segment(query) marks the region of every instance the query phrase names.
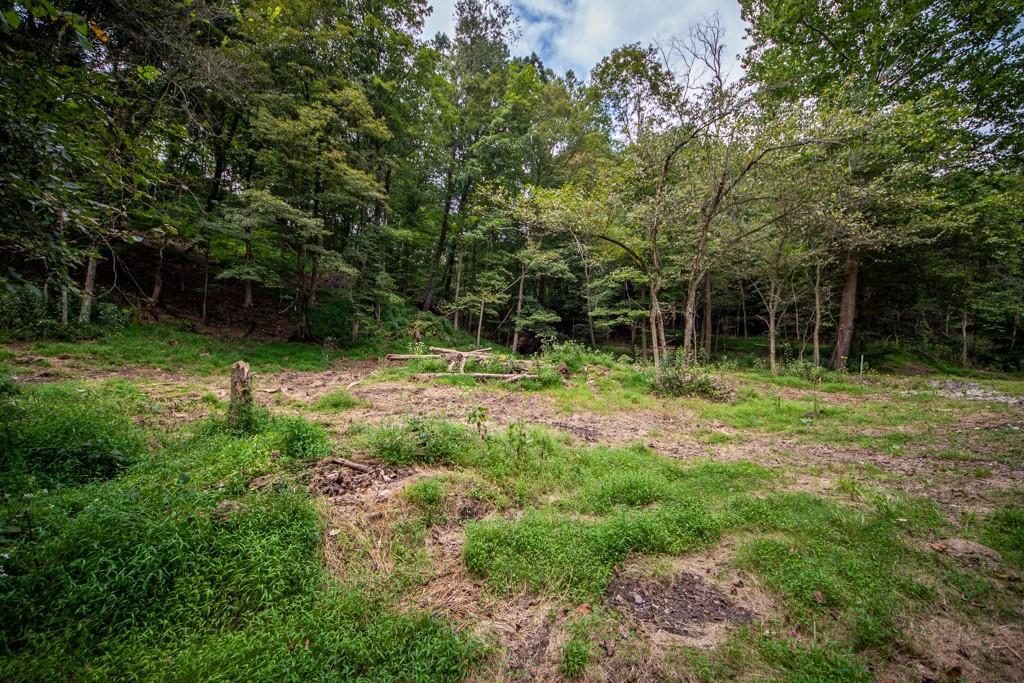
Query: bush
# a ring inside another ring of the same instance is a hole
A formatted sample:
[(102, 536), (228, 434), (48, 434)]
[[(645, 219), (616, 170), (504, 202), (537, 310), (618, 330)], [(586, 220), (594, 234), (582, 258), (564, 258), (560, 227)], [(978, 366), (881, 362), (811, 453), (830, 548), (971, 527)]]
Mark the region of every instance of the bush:
[(0, 478), (7, 490), (80, 483), (91, 480), (109, 478), (140, 458), (147, 448), (144, 435), (118, 405), (86, 390), (39, 389), (15, 398), (13, 405), (3, 411), (0, 420)]
[(614, 358), (612, 354), (602, 352), (591, 349), (575, 341), (570, 340), (562, 343), (545, 343), (542, 352), (542, 358), (545, 363), (554, 366), (563, 365), (572, 373), (578, 372), (586, 365), (597, 365), (610, 368), (614, 363)]
[(652, 386), (654, 393), (661, 396), (678, 397), (698, 397), (710, 400), (726, 400), (729, 396), (729, 391), (718, 383), (712, 375), (707, 367), (693, 363), (686, 363), (677, 357), (673, 358), (662, 365), (660, 374), (653, 379)]

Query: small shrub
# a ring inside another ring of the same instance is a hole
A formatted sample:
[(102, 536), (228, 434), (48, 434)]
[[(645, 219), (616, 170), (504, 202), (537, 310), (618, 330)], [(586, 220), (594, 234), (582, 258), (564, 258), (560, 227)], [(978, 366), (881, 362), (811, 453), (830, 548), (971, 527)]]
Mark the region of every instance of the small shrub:
[(657, 395), (672, 397), (698, 397), (716, 401), (728, 398), (729, 394), (728, 390), (719, 384), (711, 374), (707, 367), (691, 363), (687, 364), (676, 358), (664, 364), (659, 375), (653, 379), (653, 390)]
[(562, 343), (545, 343), (542, 352), (542, 358), (545, 363), (552, 366), (564, 365), (572, 373), (578, 372), (586, 365), (598, 365), (610, 368), (614, 363), (614, 355), (587, 348), (578, 342), (570, 340)]

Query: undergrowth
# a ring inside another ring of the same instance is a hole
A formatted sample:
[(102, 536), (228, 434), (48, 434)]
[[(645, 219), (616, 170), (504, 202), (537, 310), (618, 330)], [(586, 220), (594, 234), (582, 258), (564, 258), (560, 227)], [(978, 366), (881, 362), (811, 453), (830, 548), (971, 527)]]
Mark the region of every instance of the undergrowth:
[[(32, 391), (17, 400), (17, 418), (7, 422), (6, 436), (30, 448), (58, 435), (59, 453), (89, 454), (98, 442), (116, 444), (132, 455), (132, 461), (96, 471), (83, 456), (73, 468), (59, 470), (61, 487), (4, 498), (0, 510), (2, 565), (0, 588), (0, 678), (7, 680), (460, 680), (481, 654), (480, 647), (439, 618), (413, 612), (397, 612), (355, 586), (340, 587), (325, 572), (322, 560), (323, 527), (320, 517), (308, 495), (285, 484), (253, 492), (246, 485), (257, 475), (291, 467), (291, 462), (320, 455), (328, 443), (322, 428), (299, 419), (268, 416), (243, 432), (218, 419), (200, 425), (153, 453), (144, 453), (144, 432), (100, 397), (72, 404), (61, 390)], [(48, 462), (39, 452), (26, 450), (25, 463)]]

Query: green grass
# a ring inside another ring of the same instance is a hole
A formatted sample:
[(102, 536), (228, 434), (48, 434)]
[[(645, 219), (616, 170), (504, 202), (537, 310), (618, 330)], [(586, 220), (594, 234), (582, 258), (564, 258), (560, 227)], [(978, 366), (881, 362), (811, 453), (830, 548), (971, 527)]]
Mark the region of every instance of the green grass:
[(312, 406), (316, 411), (328, 413), (337, 413), (344, 412), (353, 408), (365, 406), (365, 402), (352, 396), (347, 391), (338, 389), (330, 392), (320, 397)]
[(1024, 506), (1016, 505), (1009, 505), (1001, 508), (992, 513), (986, 521), (982, 534), (982, 540), (989, 545), (1000, 552), (1008, 563), (1019, 569), (1024, 568)]
[(227, 341), (217, 340), (162, 324), (129, 327), (120, 332), (111, 333), (94, 340), (71, 342), (34, 342), (29, 347), (31, 352), (38, 355), (71, 358), (103, 367), (140, 366), (205, 375), (227, 372), (235, 361), (244, 360), (250, 363), (255, 373), (277, 372), (286, 369), (313, 371), (326, 369), (339, 356), (338, 352), (314, 345), (298, 343), (263, 343), (239, 339)]
[[(290, 468), (296, 460), (318, 454), (326, 442), (321, 429), (296, 419), (269, 417), (247, 432), (230, 431), (219, 421), (205, 424), (107, 478), (4, 499), (0, 509), (4, 577), (0, 581), (0, 678), (24, 680), (86, 679), (91, 680), (460, 680), (481, 654), (479, 646), (440, 619), (414, 612), (397, 612), (357, 586), (342, 587), (326, 574), (321, 560), (323, 531), (319, 513), (305, 492), (283, 484), (264, 491), (248, 491), (247, 484), (255, 475)], [(17, 399), (21, 408), (58, 410), (67, 400), (54, 389)], [(89, 415), (101, 427), (111, 420), (98, 396)], [(137, 439), (130, 421), (116, 427)], [(24, 439), (35, 438), (35, 426), (27, 425)]]

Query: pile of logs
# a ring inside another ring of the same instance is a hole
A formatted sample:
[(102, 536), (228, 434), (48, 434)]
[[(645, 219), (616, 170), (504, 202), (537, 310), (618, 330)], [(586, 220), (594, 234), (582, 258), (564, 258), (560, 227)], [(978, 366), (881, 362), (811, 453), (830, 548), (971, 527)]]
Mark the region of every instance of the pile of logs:
[[(447, 362), (447, 371), (443, 373), (421, 373), (415, 377), (425, 379), (451, 376), (455, 374), (481, 379), (501, 380), (511, 382), (537, 378), (537, 375), (527, 372), (532, 364), (528, 361), (513, 361), (516, 368), (525, 372), (503, 373), (465, 372), (466, 363), (470, 360), (484, 361), (490, 359), (492, 350), (488, 348), (466, 351), (434, 347), (429, 347), (430, 354), (390, 354), (385, 357), (389, 361), (403, 361), (425, 359), (439, 359)], [(458, 373), (454, 372), (457, 367)]]

